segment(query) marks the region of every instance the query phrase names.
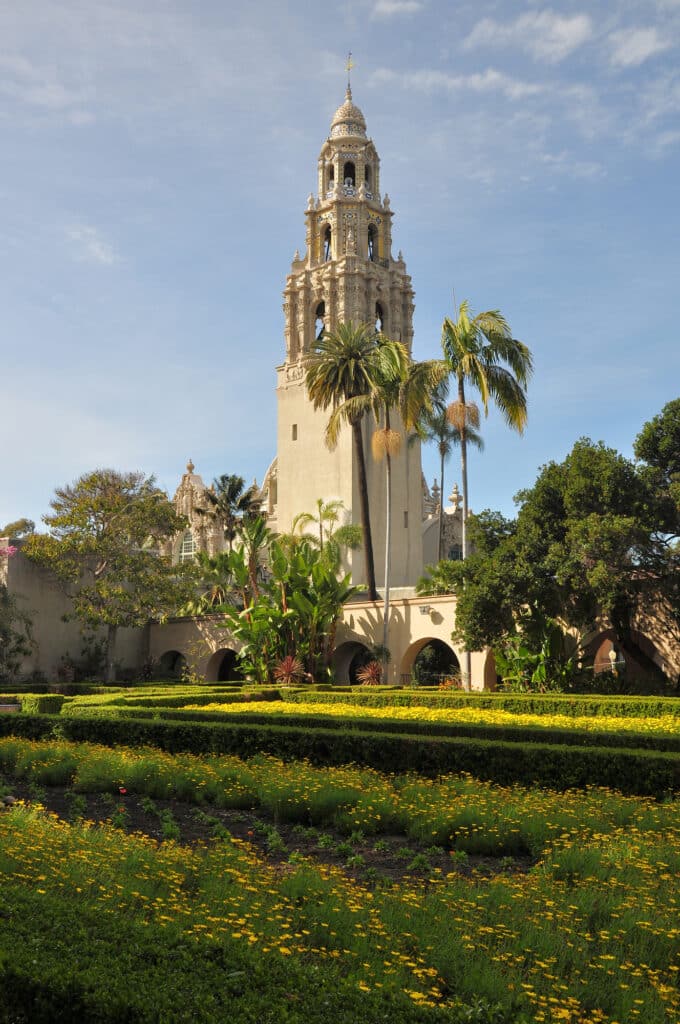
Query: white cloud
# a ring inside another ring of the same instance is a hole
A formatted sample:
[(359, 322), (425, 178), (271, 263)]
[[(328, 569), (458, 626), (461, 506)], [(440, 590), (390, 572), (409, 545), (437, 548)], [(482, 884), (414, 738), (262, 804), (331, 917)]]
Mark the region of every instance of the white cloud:
[(504, 24), (491, 18), (485, 18), (478, 22), (464, 41), (464, 49), (496, 47), (518, 47), (538, 59), (552, 63), (559, 62), (590, 39), (592, 35), (592, 25), (590, 17), (584, 14), (576, 14), (572, 16), (561, 16), (550, 10), (525, 13), (512, 22)]
[(372, 83), (398, 83), (404, 88), (426, 93), (443, 91), (448, 92), (467, 90), (480, 93), (499, 92), (513, 100), (524, 98), (541, 92), (543, 87), (537, 84), (524, 82), (491, 68), (487, 68), (484, 72), (478, 72), (467, 75), (452, 75), (442, 71), (425, 69), (410, 73), (400, 74), (389, 69), (378, 69), (371, 77)]
[(424, 7), (422, 0), (377, 0), (372, 12), (372, 18), (388, 18), (396, 15), (411, 14), (416, 13)]
[(74, 250), (78, 259), (90, 263), (109, 266), (117, 262), (117, 256), (112, 246), (103, 239), (95, 227), (84, 224), (77, 224), (68, 228), (66, 233), (69, 240), (74, 243)]
[(71, 89), (64, 85), (53, 72), (45, 68), (40, 68), (21, 56), (13, 54), (0, 55), (0, 93), (31, 106), (53, 111), (64, 110), (82, 102), (84, 97), (82, 91)]
[(609, 38), (613, 47), (610, 59), (613, 65), (623, 67), (636, 67), (654, 55), (671, 47), (671, 40), (663, 39), (656, 27), (649, 28), (629, 28), (612, 33)]

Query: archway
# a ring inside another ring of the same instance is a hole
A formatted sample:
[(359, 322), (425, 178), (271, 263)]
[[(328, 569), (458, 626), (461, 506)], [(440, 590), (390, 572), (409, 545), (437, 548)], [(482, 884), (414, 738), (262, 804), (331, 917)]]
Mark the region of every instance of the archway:
[(206, 667), (205, 676), (207, 682), (225, 682), (236, 681), (241, 682), (243, 677), (237, 663), (237, 652), (230, 648), (221, 648), (213, 653), (208, 662)]
[(186, 658), (182, 653), (176, 650), (168, 650), (160, 658), (158, 664), (160, 677), (168, 679), (179, 679), (186, 665)]
[[(406, 686), (415, 685), (414, 675), (414, 667), (422, 651), (428, 648), (432, 648), (432, 653), (426, 653), (419, 661), (416, 675), (421, 677), (429, 675), (430, 679), (429, 685), (434, 685), (439, 683), (440, 679), (434, 677), (449, 678), (460, 673), (460, 665), (458, 657), (453, 648), (436, 637), (424, 637), (412, 643), (407, 649), (402, 658), (400, 669), (400, 683)], [(428, 685), (422, 681), (419, 685)]]
[(366, 664), (373, 659), (373, 654), (367, 645), (358, 641), (347, 641), (334, 650), (332, 661), (336, 682), (340, 684), (357, 684), (357, 672)]
[(422, 686), (428, 686), (439, 685), (446, 680), (460, 676), (460, 666), (457, 656), (450, 646), (441, 640), (437, 639), (431, 639), (426, 641), (415, 656), (411, 670), (412, 684)]

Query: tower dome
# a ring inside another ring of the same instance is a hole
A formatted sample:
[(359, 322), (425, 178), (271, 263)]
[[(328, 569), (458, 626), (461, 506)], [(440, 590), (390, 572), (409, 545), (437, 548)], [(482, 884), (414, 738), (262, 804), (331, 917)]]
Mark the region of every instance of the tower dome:
[(330, 137), (335, 138), (341, 136), (353, 136), (366, 137), (366, 122), (362, 111), (353, 103), (351, 89), (348, 84), (344, 103), (337, 109), (331, 123)]

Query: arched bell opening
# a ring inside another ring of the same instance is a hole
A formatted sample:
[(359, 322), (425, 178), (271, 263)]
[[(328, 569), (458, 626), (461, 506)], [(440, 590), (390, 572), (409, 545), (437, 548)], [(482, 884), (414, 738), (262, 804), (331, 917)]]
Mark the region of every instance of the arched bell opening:
[(369, 224), (367, 234), (367, 245), (368, 259), (374, 263), (378, 257), (378, 243), (377, 230), (374, 224)]
[(330, 225), (326, 225), (323, 235), (323, 261), (326, 262), (330, 261), (332, 257), (332, 230)]
[(345, 187), (354, 189), (356, 185), (356, 171), (354, 162), (350, 161), (345, 161), (343, 169), (343, 183)]
[(325, 329), (325, 301), (320, 301), (315, 310), (315, 322), (314, 329), (315, 339), (319, 340), (322, 336)]
[(375, 328), (377, 332), (384, 333), (386, 329), (385, 317), (383, 308), (380, 302), (376, 302), (375, 311)]

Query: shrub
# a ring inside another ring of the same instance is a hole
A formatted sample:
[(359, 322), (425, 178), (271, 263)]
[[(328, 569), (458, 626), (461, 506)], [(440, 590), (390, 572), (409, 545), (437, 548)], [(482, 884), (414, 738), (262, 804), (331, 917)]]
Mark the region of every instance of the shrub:
[(21, 697), (21, 702), (22, 712), (28, 714), (59, 714), (66, 698), (61, 694), (37, 694), (35, 695), (26, 695)]

